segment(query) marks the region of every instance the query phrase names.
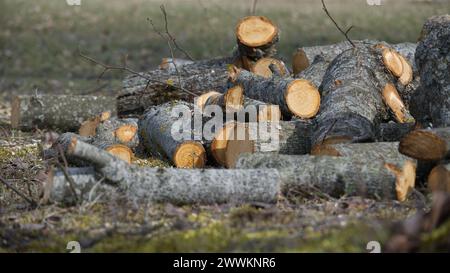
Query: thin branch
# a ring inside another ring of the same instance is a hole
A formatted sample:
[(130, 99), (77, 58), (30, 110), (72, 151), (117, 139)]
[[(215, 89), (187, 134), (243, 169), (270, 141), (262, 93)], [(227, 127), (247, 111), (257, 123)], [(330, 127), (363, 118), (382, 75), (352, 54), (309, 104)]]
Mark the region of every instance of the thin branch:
[(72, 178), (68, 173), (67, 168), (68, 170), (68, 163), (63, 150), (60, 144), (58, 142), (57, 147), (58, 151), (60, 155), (63, 160), (64, 164), (64, 166), (59, 162), (57, 161), (56, 163), (63, 173), (65, 177), (68, 181), (69, 183), (69, 187), (72, 193), (75, 198), (75, 199), (78, 204), (79, 199), (76, 192), (75, 187), (75, 183)]
[(180, 86), (170, 85), (166, 82), (161, 81), (153, 79), (142, 73), (140, 73), (132, 69), (127, 66), (113, 66), (105, 64), (93, 58), (83, 54), (79, 48), (79, 55), (83, 58), (93, 63), (102, 67), (103, 69), (102, 73), (100, 74), (98, 78), (101, 79), (101, 78), (107, 71), (112, 70), (116, 70), (125, 71), (131, 74), (142, 78), (148, 81), (148, 83), (152, 82), (157, 83), (164, 85), (168, 85), (180, 90), (193, 96), (197, 97), (197, 94), (194, 93)]
[(173, 51), (172, 44), (170, 38), (166, 38), (156, 27), (151, 19), (147, 18), (147, 19), (151, 25), (154, 31), (164, 39), (166, 40), (168, 45), (171, 56), (171, 63), (174, 65), (176, 73), (177, 73), (180, 87), (184, 87), (182, 85), (181, 76), (177, 66), (175, 62), (175, 59)]
[(348, 32), (352, 29), (352, 25), (347, 31), (343, 31), (341, 28), (331, 15), (328, 10), (325, 4), (324, 0), (321, 0), (323, 8), (323, 9), (327, 15), (329, 17), (336, 27), (345, 37), (350, 43), (353, 47), (357, 47), (355, 45), (348, 36)]
[(175, 47), (180, 51), (188, 58), (192, 61), (194, 61), (194, 60), (190, 54), (178, 45), (175, 39), (171, 34), (169, 31), (168, 24), (167, 14), (165, 9), (164, 5), (161, 5), (160, 8), (163, 14), (165, 23), (165, 31), (167, 35), (170, 39)]
[(251, 15), (255, 15), (256, 13), (256, 9), (258, 0), (253, 0), (252, 2), (252, 6), (250, 12)]
[(29, 198), (24, 194), (16, 188), (9, 183), (2, 177), (0, 177), (0, 182), (6, 186), (9, 189), (13, 191), (19, 196), (25, 200), (27, 202), (33, 207), (37, 207), (37, 203), (33, 200)]

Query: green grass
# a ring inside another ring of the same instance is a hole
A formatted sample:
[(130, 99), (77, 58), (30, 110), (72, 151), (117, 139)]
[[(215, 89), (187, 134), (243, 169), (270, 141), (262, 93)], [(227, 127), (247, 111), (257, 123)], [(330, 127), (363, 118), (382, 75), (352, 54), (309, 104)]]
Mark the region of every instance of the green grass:
[[(152, 19), (157, 27), (162, 30), (164, 25), (159, 5), (164, 4), (167, 11), (170, 30), (182, 47), (197, 59), (230, 54), (235, 44), (234, 28), (239, 18), (249, 14), (249, 9), (252, 1), (188, 0), (169, 0), (165, 1), (143, 0), (122, 1), (118, 0), (85, 0), (80, 7), (68, 6), (64, 0), (38, 0), (34, 1), (20, 0), (5, 0), (0, 2), (0, 55), (1, 59), (0, 74), (4, 80), (0, 82), (1, 91), (32, 92), (35, 87), (45, 92), (73, 92), (84, 93), (92, 91), (116, 91), (120, 86), (120, 80), (125, 76), (120, 72), (108, 74), (103, 81), (97, 83), (96, 78), (102, 69), (93, 66), (79, 57), (78, 46), (86, 53), (106, 63), (121, 64), (123, 54), (128, 54), (128, 64), (139, 71), (153, 68), (160, 62), (161, 58), (169, 55), (169, 51), (164, 40), (153, 31), (147, 19)], [(391, 42), (415, 41), (419, 35), (421, 27), (425, 19), (434, 14), (449, 13), (449, 1), (439, 1), (435, 3), (408, 0), (394, 1), (385, 0), (383, 6), (368, 6), (364, 0), (327, 0), (329, 10), (343, 27), (355, 26), (350, 35), (353, 39), (379, 39)], [(281, 40), (278, 46), (280, 56), (288, 62), (293, 51), (299, 46), (333, 43), (343, 39), (322, 10), (319, 0), (287, 0), (277, 1), (259, 0), (256, 13), (270, 17), (281, 28)], [(175, 52), (176, 56), (183, 57), (180, 52)]]

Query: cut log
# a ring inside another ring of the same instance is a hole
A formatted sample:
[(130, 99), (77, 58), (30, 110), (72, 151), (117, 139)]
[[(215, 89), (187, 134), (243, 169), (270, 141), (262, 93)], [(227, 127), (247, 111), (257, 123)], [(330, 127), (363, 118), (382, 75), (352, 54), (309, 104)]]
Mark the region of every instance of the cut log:
[(269, 79), (259, 76), (247, 71), (233, 67), (229, 75), (231, 83), (243, 85), (245, 94), (250, 98), (278, 105), (283, 115), (289, 117), (293, 115), (302, 118), (310, 118), (316, 115), (320, 106), (320, 95), (316, 87), (310, 81), (298, 79), (273, 77)]
[(88, 96), (62, 95), (39, 95), (29, 96), (26, 95), (22, 96), (13, 96), (11, 106), (11, 128), (23, 130), (46, 129), (57, 130), (63, 132), (77, 132), (83, 122), (100, 114), (106, 112), (110, 112), (112, 116), (116, 115), (116, 102), (114, 97)]
[(255, 153), (257, 154), (243, 154), (238, 160), (236, 166), (238, 168), (250, 169), (257, 168), (274, 168), (279, 170), (282, 180), (286, 183), (283, 187), (283, 194), (287, 191), (297, 191), (310, 193), (318, 191), (334, 197), (349, 196), (361, 196), (378, 199), (396, 199), (403, 202), (407, 197), (408, 193), (414, 188), (415, 178), (415, 164), (411, 161), (407, 161), (402, 165), (387, 164), (382, 160), (372, 160), (368, 161), (366, 156), (341, 157), (284, 155), (268, 154)]
[[(117, 98), (117, 104), (119, 116), (130, 116), (137, 117), (142, 114), (144, 110), (152, 106), (179, 99), (189, 101), (193, 101), (193, 94), (200, 95), (208, 91), (214, 90), (222, 93), (226, 90), (227, 82), (227, 66), (233, 62), (232, 58), (218, 58), (215, 59), (199, 61), (180, 67), (177, 71), (156, 69), (143, 74), (148, 77), (159, 82), (151, 82), (139, 76), (131, 76), (125, 79), (123, 83), (123, 89)], [(189, 91), (188, 93), (176, 88), (180, 86), (180, 81), (183, 88)]]
[(97, 140), (96, 140), (91, 144), (93, 145), (103, 150), (104, 150), (120, 159), (130, 164), (131, 164), (134, 154), (132, 150), (127, 146), (122, 144), (112, 144), (108, 142), (104, 142)]
[(381, 49), (374, 46), (358, 46), (358, 47), (345, 51), (333, 60), (326, 72), (320, 88), (322, 92), (323, 102), (321, 106), (321, 111), (316, 119), (317, 121), (317, 127), (313, 139), (313, 144), (373, 141), (376, 136), (375, 127), (384, 120), (390, 120), (390, 113), (383, 102), (382, 95), (382, 91), (388, 83), (396, 82), (394, 78), (391, 74), (386, 72), (385, 67), (381, 59)]
[(67, 151), (71, 142), (74, 137), (79, 140), (93, 145), (101, 149), (105, 150), (111, 154), (129, 163), (130, 163), (134, 155), (131, 149), (124, 145), (112, 143), (96, 139), (93, 137), (86, 137), (82, 136), (72, 133), (64, 133), (59, 136), (55, 141), (50, 148), (43, 151), (43, 157), (45, 160), (58, 159), (61, 161), (65, 161), (60, 154), (66, 155), (66, 159), (69, 164), (75, 166), (86, 166), (87, 162), (80, 161), (78, 158), (67, 156)]
[(257, 60), (264, 57), (270, 57), (275, 54), (274, 45), (279, 40), (279, 32), (277, 26), (264, 16), (248, 16), (239, 21), (236, 28), (236, 33), (238, 49), (241, 56), (245, 56), (253, 60)]
[[(117, 190), (116, 188), (103, 182), (102, 176), (96, 173), (93, 167), (84, 167), (82, 168), (67, 168), (67, 174), (71, 177), (73, 184), (73, 188), (71, 188), (70, 183), (62, 171), (58, 171), (54, 173), (53, 177), (48, 180), (44, 186), (43, 193), (42, 203), (54, 202), (61, 203), (68, 205), (75, 205), (79, 200), (90, 202), (96, 201), (102, 197), (107, 198), (112, 196)], [(75, 190), (76, 197), (74, 194)]]
[(310, 121), (296, 120), (290, 121), (280, 121), (275, 123), (273, 128), (270, 123), (266, 124), (267, 129), (259, 130), (263, 123), (262, 122), (256, 123), (250, 123), (249, 126), (253, 131), (253, 135), (259, 136), (253, 140), (254, 145), (253, 152), (268, 152), (284, 154), (295, 154), (300, 155), (309, 153), (311, 149), (310, 145), (311, 141), (311, 132), (312, 134), (314, 124)]
[[(280, 176), (277, 170), (271, 169), (244, 170), (208, 169), (198, 170), (194, 169), (156, 168), (145, 168), (129, 165), (124, 162), (93, 146), (74, 139), (68, 152), (71, 156), (75, 156), (94, 165), (97, 172), (106, 178), (109, 184), (116, 185), (131, 201), (150, 202), (170, 202), (176, 204), (213, 204), (229, 202), (234, 203), (248, 203), (255, 202), (272, 203), (277, 202), (280, 192)], [(68, 190), (59, 190), (49, 195), (58, 200), (65, 200), (64, 196), (54, 196), (58, 192), (68, 193)], [(68, 187), (67, 182), (63, 181), (63, 187)], [(76, 188), (78, 183), (76, 177), (74, 177)], [(50, 190), (61, 185), (54, 185)]]
[(224, 112), (236, 112), (242, 109), (244, 101), (244, 90), (241, 86), (237, 85), (228, 89), (225, 93), (221, 93), (213, 91), (211, 91), (200, 96), (197, 100), (197, 105), (203, 112), (204, 106), (216, 105), (221, 107)]
[(274, 121), (280, 121), (281, 117), (281, 112), (278, 105), (267, 104), (267, 103), (245, 97), (242, 110), (238, 114), (238, 122), (253, 122)]
[(86, 166), (86, 162), (81, 161), (76, 158), (71, 157), (67, 155), (67, 151), (71, 142), (74, 137), (86, 143), (92, 144), (94, 141), (93, 137), (89, 137), (80, 136), (74, 133), (68, 133), (64, 133), (58, 136), (58, 138), (54, 140), (52, 146), (48, 149), (43, 150), (42, 156), (44, 160), (57, 160), (64, 161), (61, 154), (65, 155), (68, 163), (75, 166)]
[(289, 75), (289, 71), (283, 61), (273, 58), (261, 58), (251, 67), (250, 71), (257, 75), (262, 76), (266, 78), (268, 78), (272, 77), (274, 73), (272, 71), (270, 67), (270, 65), (274, 65), (278, 75), (275, 76), (284, 76)]
[(425, 22), (415, 56), (416, 63), (420, 74), (421, 84), (421, 89), (427, 94), (421, 98), (424, 100), (419, 101), (421, 108), (426, 109), (431, 119), (434, 127), (443, 127), (450, 126), (450, 74), (449, 70), (450, 50), (450, 15), (443, 15), (441, 16), (434, 16), (430, 18)]
[(160, 69), (165, 70), (170, 70), (174, 72), (176, 72), (176, 69), (180, 68), (185, 65), (193, 64), (195, 62), (193, 61), (184, 59), (174, 58), (176, 59), (168, 58), (163, 58), (160, 65), (159, 66)]
[(294, 76), (296, 78), (304, 79), (309, 81), (317, 87), (321, 85), (323, 78), (328, 67), (331, 62), (331, 60), (327, 59), (320, 55), (319, 55), (315, 57), (315, 58), (311, 65), (310, 65), (299, 73)]
[(400, 97), (394, 84), (388, 83), (383, 89), (382, 93), (383, 99), (386, 104), (390, 110), (393, 114), (397, 122), (402, 123), (413, 123), (415, 120), (406, 107), (403, 101)]
[(83, 122), (80, 127), (78, 131), (79, 136), (84, 136), (86, 137), (91, 136), (95, 136), (97, 128), (100, 124), (101, 123), (111, 118), (111, 113), (109, 112), (104, 112), (99, 115), (89, 119), (88, 120)]
[(400, 141), (403, 137), (415, 129), (415, 124), (413, 123), (400, 123), (391, 122), (387, 123), (382, 123), (378, 125), (376, 140), (380, 142), (396, 142)]
[(430, 161), (435, 161), (450, 157), (450, 126), (445, 128), (425, 129), (419, 130), (415, 130), (406, 135), (400, 142), (399, 147), (399, 151), (403, 154), (408, 156), (419, 160)]
[(133, 149), (137, 147), (139, 143), (138, 128), (138, 119), (110, 119), (103, 122), (98, 126), (97, 130), (95, 137), (96, 142), (100, 142), (112, 144), (121, 144)]
[(431, 172), (428, 178), (428, 188), (433, 192), (443, 191), (444, 192), (450, 193), (450, 164), (443, 164), (436, 166)]
[(410, 161), (415, 162), (415, 160), (406, 156), (402, 154), (398, 151), (399, 142), (376, 142), (372, 143), (360, 143), (340, 144), (336, 144), (320, 145), (315, 147), (311, 152), (312, 155), (321, 156), (355, 157), (357, 156), (366, 157), (366, 161), (376, 160), (380, 160), (392, 164), (398, 164), (403, 165), (406, 161)]
[(189, 123), (188, 139), (184, 138), (185, 134), (179, 136), (181, 139), (174, 138), (172, 132), (178, 132), (179, 127), (174, 127), (175, 123), (183, 122), (183, 118), (187, 117), (180, 118), (178, 114), (190, 111), (188, 122), (191, 122), (191, 117), (193, 114), (193, 105), (186, 102), (179, 101), (171, 103), (167, 103), (149, 108), (145, 114), (139, 119), (139, 131), (140, 141), (148, 151), (154, 155), (169, 159), (177, 168), (202, 168), (206, 162), (206, 152), (201, 142), (195, 139), (202, 140), (201, 136), (191, 135), (196, 132), (192, 130)]
[(233, 122), (228, 122), (221, 128), (216, 131), (212, 140), (205, 143), (207, 149), (216, 162), (220, 165), (227, 168), (233, 168), (240, 154), (249, 152), (253, 152), (253, 143), (250, 137), (249, 129), (242, 123), (231, 121)]
[[(318, 54), (319, 55), (323, 56), (325, 59), (332, 60), (343, 52), (351, 48), (352, 47), (348, 41), (344, 41), (339, 43), (327, 45), (306, 47), (302, 47), (297, 49), (294, 60), (299, 64), (306, 63), (311, 64)], [(392, 48), (406, 58), (407, 61), (415, 67), (414, 55), (416, 50), (416, 44), (407, 42), (405, 43), (394, 44), (388, 45)], [(387, 45), (387, 43), (379, 41), (373, 40), (363, 40), (359, 41), (352, 41), (357, 46), (365, 46), (378, 44), (382, 43)], [(299, 69), (301, 71), (293, 74), (297, 74), (303, 70)]]

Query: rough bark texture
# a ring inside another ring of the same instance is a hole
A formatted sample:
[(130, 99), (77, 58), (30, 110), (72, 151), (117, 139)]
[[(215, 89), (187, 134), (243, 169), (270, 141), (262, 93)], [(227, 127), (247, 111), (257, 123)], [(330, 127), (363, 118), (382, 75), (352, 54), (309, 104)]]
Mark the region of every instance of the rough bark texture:
[(63, 132), (76, 132), (83, 122), (100, 114), (109, 111), (112, 115), (116, 115), (116, 102), (114, 97), (88, 96), (62, 95), (36, 95), (34, 96), (14, 96), (11, 104), (12, 108), (11, 119), (11, 124), (14, 129), (27, 130), (32, 130), (37, 128), (42, 129), (51, 129)]
[[(93, 167), (85, 167), (83, 168), (71, 168), (67, 169), (67, 172), (74, 182), (73, 186), (73, 190), (70, 186), (70, 183), (62, 171), (55, 172), (52, 181), (45, 186), (45, 198), (52, 202), (63, 203), (69, 205), (75, 204), (81, 200), (89, 202), (97, 201), (97, 199), (111, 197), (117, 190), (116, 188), (110, 185), (106, 184), (102, 178), (102, 176), (96, 173)], [(73, 191), (75, 191), (75, 196)]]
[(415, 60), (420, 74), (421, 82), (421, 89), (427, 94), (422, 98), (420, 105), (429, 112), (430, 117), (434, 127), (441, 127), (450, 126), (450, 15), (444, 15), (440, 16), (434, 16), (428, 19), (424, 25), (415, 56)]
[(179, 99), (193, 101), (194, 96), (174, 87), (179, 87), (180, 79), (183, 88), (184, 88), (195, 94), (200, 95), (206, 91), (215, 90), (221, 92), (225, 91), (227, 80), (227, 66), (233, 62), (232, 58), (219, 58), (215, 59), (199, 61), (180, 67), (177, 71), (156, 69), (143, 74), (150, 78), (161, 82), (149, 82), (144, 78), (137, 76), (130, 76), (123, 81), (123, 91), (117, 96), (118, 104), (118, 112), (120, 116), (137, 116), (143, 113), (148, 107)]
[(184, 59), (174, 58), (176, 59), (168, 58), (163, 58), (161, 63), (159, 66), (160, 69), (165, 70), (169, 70), (172, 72), (176, 72), (177, 69), (183, 67), (181, 66), (188, 65), (194, 63), (194, 61)]
[[(236, 26), (236, 35), (239, 54), (255, 61), (264, 57), (272, 57), (276, 52), (275, 45), (279, 40), (279, 29), (271, 20), (263, 16), (249, 16), (241, 19)], [(262, 38), (261, 35), (266, 35), (267, 37)], [(260, 39), (254, 40), (255, 36)]]
[(397, 199), (396, 186), (397, 186), (398, 174), (388, 169), (383, 161), (379, 160), (374, 160), (368, 161), (365, 156), (346, 157), (310, 156), (261, 154), (243, 154), (237, 162), (237, 168), (274, 168), (278, 169), (282, 178), (285, 183), (283, 186), (283, 192), (292, 191), (298, 191), (310, 194), (314, 192), (324, 193), (334, 197), (347, 196), (361, 196), (378, 199)]
[(68, 149), (73, 138), (76, 138), (86, 143), (92, 144), (96, 140), (92, 137), (83, 137), (78, 135), (74, 133), (63, 133), (54, 141), (52, 145), (49, 149), (43, 150), (42, 156), (44, 160), (59, 160), (62, 162), (64, 161), (61, 154), (65, 155), (65, 158), (70, 165), (79, 166), (86, 166), (87, 162), (71, 156), (67, 154)]
[(130, 118), (128, 119), (110, 119), (103, 122), (99, 124), (97, 128), (95, 137), (96, 141), (112, 144), (121, 144), (133, 149), (137, 147), (139, 143), (138, 128), (138, 120)]
[[(241, 69), (236, 69), (230, 76), (230, 81), (234, 84), (239, 84), (243, 86), (245, 91), (245, 95), (253, 99), (273, 104), (278, 105), (283, 115), (287, 117), (294, 115), (292, 107), (289, 107), (286, 98), (291, 85), (302, 80), (290, 78), (282, 78), (278, 77), (266, 78), (262, 77)], [(315, 103), (320, 103), (320, 96), (317, 94), (318, 99)]]
[(190, 143), (194, 146), (198, 147), (198, 153), (186, 155), (192, 157), (191, 159), (193, 166), (203, 166), (206, 160), (203, 147), (201, 143), (202, 137), (201, 135), (196, 135), (197, 131), (192, 129), (191, 124), (186, 128), (189, 130), (185, 139), (183, 134), (178, 141), (172, 134), (173, 126), (178, 123), (177, 129), (183, 129), (181, 122), (188, 117), (180, 117), (180, 113), (184, 113), (187, 109), (192, 117), (194, 107), (191, 103), (180, 101), (175, 102), (171, 102), (149, 108), (139, 121), (139, 133), (140, 141), (145, 148), (153, 155), (168, 159), (177, 165), (177, 161), (176, 154), (183, 145)]
[(394, 142), (399, 141), (406, 135), (410, 132), (415, 129), (415, 124), (413, 123), (401, 123), (389, 122), (387, 123), (383, 123), (379, 124), (377, 131), (377, 135), (376, 140), (380, 142)]
[(78, 141), (74, 141), (69, 151), (71, 155), (90, 162), (94, 165), (97, 172), (105, 177), (110, 184), (118, 186), (119, 190), (124, 192), (129, 199), (134, 201), (157, 202), (169, 202), (177, 204), (212, 204), (229, 202), (234, 203), (262, 202), (267, 203), (273, 203), (277, 201), (279, 196), (281, 183), (278, 171), (273, 169), (239, 170), (213, 169), (195, 170), (167, 168), (143, 168), (130, 165), (91, 145)]
[(388, 82), (394, 82), (393, 75), (386, 73), (379, 49), (369, 46), (359, 46), (344, 52), (333, 60), (327, 70), (320, 88), (323, 100), (320, 112), (316, 119), (318, 125), (313, 140), (314, 144), (321, 143), (327, 140), (341, 142), (358, 142), (374, 140), (376, 136), (375, 129), (377, 125), (384, 120), (389, 120), (390, 116), (388, 111), (384, 105), (381, 92)]
[(254, 152), (268, 152), (284, 154), (296, 154), (300, 155), (309, 153), (311, 149), (310, 142), (311, 144), (311, 136), (314, 125), (312, 121), (294, 120), (290, 121), (280, 121), (276, 123), (275, 130), (272, 131), (270, 123), (266, 125), (268, 130), (262, 130), (258, 131), (259, 126), (263, 123), (250, 123), (249, 126), (253, 130), (253, 134), (258, 136), (254, 141)]
[(351, 158), (359, 157), (366, 158), (367, 161), (378, 160), (393, 164), (398, 164), (403, 165), (406, 160), (416, 161), (404, 155), (399, 152), (398, 149), (399, 142), (375, 142), (373, 143), (362, 143), (340, 144), (331, 144), (319, 146), (310, 153), (313, 155), (317, 155), (347, 157), (353, 157)]
[[(281, 118), (281, 112), (278, 105), (274, 105), (263, 102), (245, 97), (244, 99), (243, 106), (242, 110), (238, 114), (238, 122), (247, 122), (268, 121), (279, 121)], [(256, 117), (250, 116), (247, 113), (253, 112), (253, 110), (256, 111)]]
[[(317, 55), (321, 55), (326, 59), (332, 60), (343, 52), (353, 47), (346, 41), (339, 43), (321, 46), (303, 47), (297, 50), (303, 50), (309, 62), (312, 63)], [(393, 44), (389, 45), (405, 57), (410, 63), (414, 68), (414, 56), (417, 44), (413, 43), (406, 42), (406, 43)], [(357, 46), (366, 45), (374, 45), (380, 43), (386, 43), (381, 41), (371, 40), (363, 40), (361, 41), (353, 41)]]
[(426, 129), (420, 130), (415, 130), (409, 133), (401, 139), (399, 146), (399, 151), (404, 154), (410, 157), (420, 160), (431, 161), (435, 161), (450, 157), (450, 127), (445, 127), (443, 128)]
[(304, 79), (308, 80), (313, 83), (318, 88), (321, 84), (326, 71), (332, 59), (328, 59), (325, 57), (321, 55), (317, 55), (312, 62), (309, 67), (294, 76), (296, 78)]

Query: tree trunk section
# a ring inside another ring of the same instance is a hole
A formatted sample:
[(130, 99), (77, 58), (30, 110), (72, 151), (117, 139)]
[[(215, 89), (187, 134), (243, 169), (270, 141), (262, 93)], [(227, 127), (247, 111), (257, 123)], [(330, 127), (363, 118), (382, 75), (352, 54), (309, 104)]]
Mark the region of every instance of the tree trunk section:
[(375, 127), (384, 120), (390, 120), (389, 111), (383, 102), (382, 93), (383, 88), (389, 83), (395, 81), (392, 75), (386, 72), (385, 67), (381, 59), (381, 54), (380, 49), (370, 46), (359, 46), (343, 52), (342, 54), (335, 58), (328, 68), (323, 80), (321, 87), (323, 102), (321, 106), (321, 111), (317, 117), (317, 127), (313, 139), (313, 144), (373, 141), (376, 136)]
[(408, 194), (414, 186), (415, 176), (415, 164), (408, 160), (403, 166), (390, 164), (386, 163), (381, 160), (374, 160), (368, 161), (365, 156), (342, 157), (285, 155), (263, 154), (258, 154), (246, 154), (241, 156), (236, 164), (237, 168), (245, 169), (262, 168), (274, 168), (279, 170), (282, 179), (285, 183), (283, 186), (283, 193), (290, 192), (303, 192), (307, 193), (316, 192), (324, 193), (334, 197), (349, 196), (360, 196), (377, 199), (397, 199), (401, 201), (405, 200)]
[(399, 146), (399, 151), (403, 154), (408, 156), (419, 160), (430, 161), (437, 161), (445, 158), (449, 158), (450, 154), (450, 127), (444, 127), (446, 128), (425, 129), (419, 130), (415, 130), (409, 133), (403, 138), (401, 140)]
[(57, 130), (61, 132), (77, 132), (83, 122), (104, 112), (110, 112), (112, 116), (116, 114), (116, 103), (114, 97), (88, 96), (62, 95), (44, 95), (30, 96), (26, 95), (24, 96), (14, 96), (11, 105), (11, 124), (12, 128), (21, 130), (48, 129)]
[(320, 95), (316, 87), (306, 80), (287, 78), (274, 77), (270, 78), (265, 78), (244, 70), (235, 68), (230, 73), (230, 81), (234, 84), (241, 84), (244, 88), (245, 95), (250, 98), (277, 105), (279, 105), (282, 114), (288, 117), (295, 116), (303, 118), (313, 118), (317, 113), (320, 106)]
[(400, 141), (403, 137), (415, 129), (415, 124), (413, 123), (401, 123), (389, 122), (387, 123), (383, 123), (379, 124), (377, 131), (377, 135), (376, 140), (380, 142), (396, 142)]
[[(193, 114), (193, 105), (189, 103), (179, 101), (177, 102), (171, 102), (152, 107), (143, 115), (139, 121), (139, 131), (140, 141), (148, 151), (154, 155), (169, 159), (174, 165), (180, 168), (202, 168), (206, 162), (206, 152), (201, 142), (202, 136), (193, 135), (196, 131), (192, 129), (191, 122), (191, 118)], [(183, 129), (183, 134), (179, 134), (175, 137), (171, 132), (178, 133), (177, 129)], [(189, 123), (185, 129), (183, 126), (183, 120)], [(178, 117), (181, 112), (183, 117)], [(189, 114), (189, 118), (183, 115)], [(176, 123), (178, 127), (174, 127)]]
[[(151, 82), (139, 76), (130, 76), (123, 81), (123, 89), (117, 98), (117, 104), (119, 116), (139, 117), (145, 110), (151, 106), (159, 105), (169, 101), (178, 100), (193, 101), (194, 96), (189, 93), (200, 95), (207, 91), (215, 90), (223, 93), (227, 85), (227, 66), (232, 63), (232, 58), (219, 58), (215, 59), (199, 61), (185, 65), (177, 69), (179, 71), (156, 69), (143, 74), (148, 77), (160, 82)], [(184, 89), (189, 90), (190, 93), (185, 92), (176, 87), (180, 87), (180, 81)]]
[(374, 142), (372, 143), (366, 143), (334, 144), (322, 145), (316, 146), (314, 150), (310, 153), (313, 155), (320, 156), (355, 157), (366, 157), (367, 161), (375, 160), (379, 160), (383, 161), (387, 163), (403, 165), (406, 161), (411, 161), (415, 162), (415, 160), (406, 156), (402, 154), (398, 151), (399, 142)]
[(96, 141), (112, 144), (121, 144), (126, 146), (134, 150), (139, 144), (138, 127), (138, 119), (131, 119), (110, 119), (103, 122), (99, 124), (97, 128), (95, 137)]
[(154, 168), (145, 168), (129, 165), (124, 162), (93, 146), (74, 139), (69, 150), (69, 154), (90, 162), (94, 165), (97, 172), (105, 177), (111, 185), (116, 185), (131, 201), (158, 202), (168, 202), (176, 204), (203, 204), (232, 203), (247, 203), (256, 202), (273, 203), (278, 201), (280, 190), (280, 176), (277, 170), (271, 169), (244, 170), (208, 169), (198, 170), (194, 169)]
[[(295, 154), (300, 155), (309, 153), (311, 149), (310, 145), (311, 143), (311, 136), (314, 124), (310, 121), (296, 120), (290, 121), (281, 121), (273, 123), (273, 127), (271, 123), (249, 123), (249, 127), (253, 129), (253, 135), (259, 136), (253, 141), (254, 145), (253, 152), (267, 152), (283, 154)], [(261, 131), (261, 126), (266, 125)]]
[(425, 22), (415, 56), (416, 63), (420, 74), (421, 82), (421, 88), (426, 94), (419, 102), (422, 108), (427, 109), (434, 127), (443, 127), (450, 126), (450, 74), (449, 70), (450, 50), (450, 15), (444, 15), (440, 16), (434, 16), (430, 18)]
[(317, 55), (312, 63), (305, 69), (301, 72), (297, 74), (295, 74), (295, 78), (304, 79), (309, 81), (315, 85), (318, 88), (321, 84), (326, 71), (331, 61), (330, 59), (326, 59), (321, 55)]

